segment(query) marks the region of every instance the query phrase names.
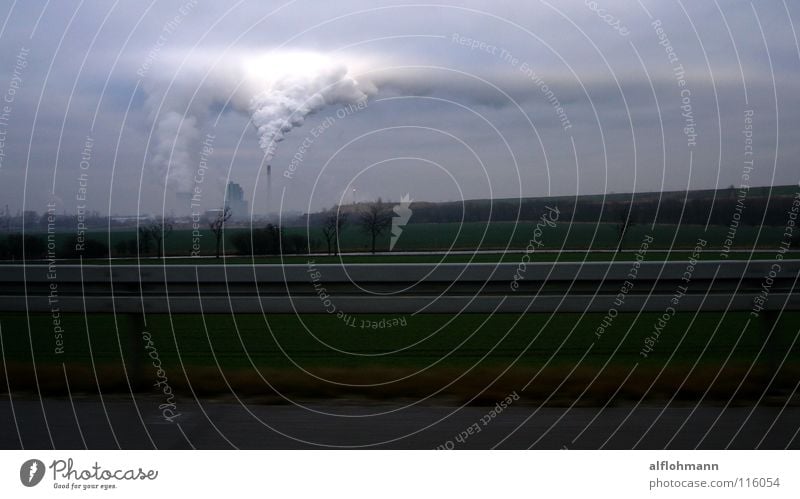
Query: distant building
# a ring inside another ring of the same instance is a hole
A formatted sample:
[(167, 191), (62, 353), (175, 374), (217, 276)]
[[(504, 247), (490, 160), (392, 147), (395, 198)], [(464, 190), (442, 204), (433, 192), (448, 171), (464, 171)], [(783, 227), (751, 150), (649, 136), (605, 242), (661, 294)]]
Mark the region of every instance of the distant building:
[(108, 218), (114, 223), (123, 224), (131, 224), (135, 222), (143, 223), (148, 222), (156, 219), (151, 215), (114, 215)]
[(244, 198), (244, 192), (240, 185), (233, 182), (229, 182), (226, 191), (225, 204), (230, 208), (232, 216), (230, 217), (233, 219), (245, 219), (249, 217), (248, 203)]

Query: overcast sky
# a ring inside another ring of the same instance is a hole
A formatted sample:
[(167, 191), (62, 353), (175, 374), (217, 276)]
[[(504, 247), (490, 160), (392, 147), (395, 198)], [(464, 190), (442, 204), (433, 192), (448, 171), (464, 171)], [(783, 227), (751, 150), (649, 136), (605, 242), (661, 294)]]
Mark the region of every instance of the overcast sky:
[[(611, 0), (555, 2), (526, 1), (454, 1), (422, 6), (402, 1), (277, 2), (139, 1), (0, 1), (0, 161), (0, 198), (12, 209), (46, 210), (49, 202), (70, 213), (81, 207), (113, 214), (184, 212), (174, 192), (197, 188), (202, 209), (218, 208), (228, 179), (240, 183), (257, 213), (267, 209), (316, 210), (345, 200), (398, 199), (406, 193), (420, 201), (642, 191), (790, 184), (799, 182), (800, 54), (793, 21), (800, 18), (800, 6), (787, 2)], [(349, 96), (317, 100), (274, 147), (271, 189), (267, 183), (265, 153), (252, 115), (254, 98), (285, 107), (284, 94), (272, 95), (274, 82), (315, 82), (332, 74), (345, 75), (366, 103)]]

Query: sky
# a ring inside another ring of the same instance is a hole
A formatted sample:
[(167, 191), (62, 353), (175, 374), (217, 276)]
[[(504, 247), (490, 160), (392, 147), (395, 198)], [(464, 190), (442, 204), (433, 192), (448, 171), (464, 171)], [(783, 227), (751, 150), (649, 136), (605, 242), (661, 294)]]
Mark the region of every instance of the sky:
[[(414, 201), (439, 201), (794, 184), (798, 183), (800, 51), (795, 26), (800, 6), (787, 2), (633, 0), (555, 1), (291, 1), (210, 2), (202, 0), (150, 1), (2, 0), (0, 4), (0, 199), (11, 210), (97, 211), (104, 214), (177, 214), (220, 207), (228, 180), (240, 183), (254, 213), (282, 210), (309, 212), (353, 201), (398, 200), (407, 193)], [(193, 194), (194, 209), (176, 193)]]

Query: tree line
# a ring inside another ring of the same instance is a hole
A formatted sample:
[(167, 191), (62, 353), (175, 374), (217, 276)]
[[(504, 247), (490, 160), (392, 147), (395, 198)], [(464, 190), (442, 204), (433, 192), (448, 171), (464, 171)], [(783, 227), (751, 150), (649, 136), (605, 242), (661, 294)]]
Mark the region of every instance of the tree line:
[[(111, 247), (102, 241), (88, 237), (80, 239), (74, 234), (54, 233), (50, 235), (11, 233), (4, 238), (0, 238), (0, 260), (39, 260), (51, 258), (62, 259), (125, 257), (151, 257), (162, 258), (165, 253), (165, 242), (173, 234), (173, 223), (168, 219), (159, 219), (137, 228), (137, 237), (118, 241)], [(282, 228), (268, 223), (264, 228), (256, 228), (249, 231), (238, 230), (229, 239), (235, 253), (241, 255), (270, 255), (300, 253), (306, 253), (310, 251), (307, 238), (299, 234), (287, 234)], [(223, 243), (226, 222), (230, 219), (232, 214), (229, 207), (221, 210), (206, 222), (214, 240), (214, 256), (219, 259), (224, 252)]]
[[(624, 195), (488, 200), (441, 203), (414, 202), (410, 204), (411, 217), (408, 223), (509, 222), (535, 219), (549, 206), (558, 205), (561, 220), (613, 224), (616, 229), (620, 248), (631, 226), (648, 224), (706, 224), (728, 226), (736, 216), (738, 224), (755, 226), (762, 225), (783, 226), (794, 197), (786, 193), (767, 196), (762, 188), (747, 192), (730, 188), (716, 191), (691, 191), (683, 193), (648, 193)], [(239, 229), (228, 238), (234, 253), (241, 255), (307, 254), (324, 247), (328, 254), (338, 254), (344, 229), (352, 225), (368, 237), (370, 250), (375, 254), (378, 239), (390, 232), (393, 216), (393, 205), (379, 198), (375, 201), (337, 207), (304, 216), (307, 225), (320, 233), (324, 242), (293, 232), (287, 233), (282, 227), (272, 224), (249, 230)], [(174, 230), (170, 219), (162, 218), (138, 227), (136, 238), (116, 242), (111, 249), (103, 241), (87, 238), (79, 244), (75, 234), (64, 239), (60, 233), (55, 244), (46, 235), (11, 233), (4, 239), (0, 238), (0, 259), (9, 260), (56, 258), (98, 258), (136, 256), (161, 258), (164, 254), (165, 243)], [(227, 206), (205, 221), (214, 239), (214, 253), (217, 258), (223, 255), (226, 223), (232, 216)], [(800, 230), (793, 243), (800, 246)]]
[(509, 222), (536, 219), (549, 206), (557, 205), (564, 220), (595, 223), (617, 223), (620, 211), (630, 212), (630, 222), (638, 224), (666, 224), (713, 225), (728, 226), (739, 206), (740, 223), (747, 225), (783, 226), (786, 222), (786, 213), (791, 207), (793, 196), (784, 195), (768, 197), (760, 195), (746, 196), (741, 199), (722, 190), (716, 198), (706, 194), (700, 195), (690, 192), (685, 196), (668, 195), (661, 199), (650, 194), (629, 196), (627, 200), (621, 200), (619, 195), (607, 201), (598, 196), (528, 199), (476, 200), (462, 202), (435, 203), (412, 203), (410, 207), (414, 214), (409, 223), (448, 223), (469, 222)]

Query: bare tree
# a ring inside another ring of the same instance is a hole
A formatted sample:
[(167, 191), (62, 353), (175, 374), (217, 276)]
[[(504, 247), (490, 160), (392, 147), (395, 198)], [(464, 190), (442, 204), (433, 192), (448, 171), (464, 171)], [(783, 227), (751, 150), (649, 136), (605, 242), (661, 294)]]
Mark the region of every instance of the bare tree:
[(347, 214), (339, 212), (338, 210), (327, 215), (323, 222), (322, 232), (326, 240), (328, 254), (336, 255), (338, 252), (338, 247), (339, 235), (347, 220)]
[(361, 212), (359, 222), (363, 231), (371, 236), (371, 250), (374, 255), (376, 249), (376, 238), (387, 230), (391, 226), (392, 214), (390, 210), (386, 204), (382, 202), (380, 197), (375, 202), (366, 204), (365, 208)]
[(160, 260), (162, 253), (163, 248), (162, 243), (171, 233), (173, 229), (172, 223), (163, 217), (160, 221), (155, 221), (148, 226), (146, 230), (155, 243), (157, 251), (157, 256)]
[(146, 255), (149, 253), (151, 236), (150, 232), (147, 227), (140, 226), (138, 229), (138, 233), (139, 237), (138, 239), (139, 255)]
[(220, 210), (215, 218), (209, 222), (209, 226), (216, 239), (216, 258), (220, 258), (220, 249), (223, 233), (225, 223), (231, 218), (232, 214), (230, 207), (226, 206), (221, 210)]
[(635, 225), (635, 223), (632, 219), (632, 205), (622, 204), (616, 211), (616, 218), (617, 220), (616, 227), (618, 238), (618, 243), (616, 249), (618, 253), (622, 248), (625, 236), (629, 229)]

